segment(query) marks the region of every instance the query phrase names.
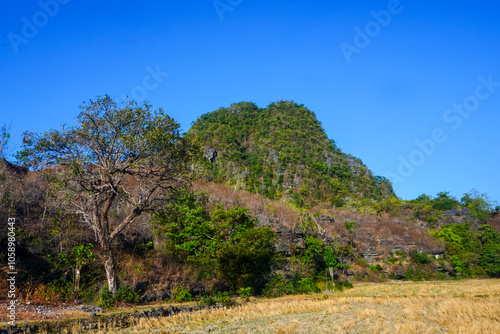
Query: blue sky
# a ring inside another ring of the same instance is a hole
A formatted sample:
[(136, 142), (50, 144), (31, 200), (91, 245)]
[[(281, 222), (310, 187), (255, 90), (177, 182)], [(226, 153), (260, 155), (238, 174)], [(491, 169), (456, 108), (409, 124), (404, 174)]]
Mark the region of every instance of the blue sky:
[(82, 102), (106, 93), (118, 100), (125, 95), (148, 100), (156, 107), (161, 107), (187, 130), (198, 116), (234, 102), (251, 101), (262, 107), (280, 99), (293, 100), (314, 111), (327, 133), (343, 151), (359, 158), (376, 174), (392, 178), (397, 195), (408, 200), (424, 193), (435, 196), (438, 191), (449, 191), (458, 198), (473, 188), (499, 201), (500, 130), (500, 2), (496, 1), (292, 1), (212, 0), (204, 1), (99, 1), (57, 0), (27, 1), (3, 0), (1, 4), (1, 40), (0, 65), (2, 77), (0, 122), (11, 126), (11, 154), (19, 149), (23, 131), (43, 131), (73, 123)]

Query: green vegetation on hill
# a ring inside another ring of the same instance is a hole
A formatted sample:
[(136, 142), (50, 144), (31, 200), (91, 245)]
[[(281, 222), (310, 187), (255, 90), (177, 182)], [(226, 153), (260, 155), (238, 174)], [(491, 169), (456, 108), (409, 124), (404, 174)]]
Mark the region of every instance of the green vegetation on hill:
[(218, 182), (227, 182), (240, 188), (261, 194), (269, 198), (287, 198), (298, 207), (306, 207), (326, 201), (338, 207), (344, 206), (346, 203), (364, 198), (375, 201), (394, 195), (391, 184), (383, 177), (375, 177), (360, 160), (344, 153), (336, 146), (334, 141), (328, 138), (314, 113), (303, 106), (290, 101), (272, 103), (266, 108), (258, 108), (254, 103), (242, 102), (202, 115), (193, 125), (187, 136), (196, 136), (206, 149), (216, 148), (219, 154), (212, 164), (210, 174), (211, 178)]

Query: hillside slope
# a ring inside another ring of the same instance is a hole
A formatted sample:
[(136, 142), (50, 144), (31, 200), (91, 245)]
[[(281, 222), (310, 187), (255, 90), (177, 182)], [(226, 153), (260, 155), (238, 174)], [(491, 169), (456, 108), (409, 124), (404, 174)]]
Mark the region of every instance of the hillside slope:
[(365, 199), (375, 201), (394, 195), (391, 184), (385, 178), (376, 176), (358, 159), (342, 152), (326, 134), (314, 113), (305, 107), (292, 101), (281, 101), (271, 104), (266, 108), (258, 108), (254, 103), (242, 102), (202, 115), (193, 125), (187, 135), (197, 137), (204, 146), (207, 156), (211, 161), (210, 177), (217, 182), (226, 182), (240, 189), (262, 194), (269, 198), (286, 198), (299, 207), (311, 206), (321, 202), (328, 202), (337, 207), (343, 206), (350, 201)]

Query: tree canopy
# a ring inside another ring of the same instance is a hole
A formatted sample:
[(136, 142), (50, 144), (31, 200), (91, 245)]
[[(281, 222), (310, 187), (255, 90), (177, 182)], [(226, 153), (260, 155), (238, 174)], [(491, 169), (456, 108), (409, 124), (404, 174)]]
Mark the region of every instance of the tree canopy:
[(58, 190), (55, 194), (64, 207), (80, 216), (85, 223), (93, 230), (104, 255), (104, 265), (106, 270), (110, 292), (115, 293), (119, 287), (114, 261), (110, 247), (111, 241), (125, 228), (143, 213), (154, 209), (164, 198), (165, 190), (182, 186), (186, 183), (192, 161), (198, 156), (199, 151), (194, 143), (185, 139), (180, 133), (179, 124), (160, 109), (154, 110), (148, 103), (139, 106), (135, 101), (127, 101), (120, 107), (108, 95), (83, 105), (75, 126), (46, 132), (39, 134), (25, 131), (22, 150), (17, 155), (19, 161), (35, 169), (42, 169), (53, 172)]

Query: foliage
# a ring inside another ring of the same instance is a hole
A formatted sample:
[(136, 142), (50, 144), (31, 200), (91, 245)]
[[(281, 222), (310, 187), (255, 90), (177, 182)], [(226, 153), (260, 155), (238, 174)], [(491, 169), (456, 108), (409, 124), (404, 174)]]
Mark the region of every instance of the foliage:
[(480, 264), (485, 270), (488, 275), (492, 277), (500, 277), (500, 244), (487, 244), (482, 251), (480, 255)]
[(345, 222), (344, 223), (346, 228), (349, 233), (350, 234), (354, 234), (356, 227), (356, 222), (354, 221), (345, 220)]
[[(227, 291), (224, 292), (220, 291), (216, 291), (213, 295), (209, 294), (204, 294), (201, 299), (200, 304), (203, 305), (210, 305), (221, 304), (227, 307), (231, 307), (236, 305), (236, 302), (233, 297), (232, 293)], [(252, 292), (252, 288), (240, 288), (240, 296), (248, 301), (248, 299)]]
[(479, 220), (480, 222), (485, 223), (489, 219), (490, 215), (493, 211), (493, 203), (489, 199), (486, 194), (480, 194), (477, 190), (473, 190), (468, 193), (464, 194), (461, 200), (462, 205), (466, 207), (470, 212), (471, 216)]
[(184, 190), (178, 191), (172, 203), (164, 210), (156, 214), (153, 221), (157, 233), (165, 236), (165, 245), (168, 250), (177, 255), (183, 260), (194, 265), (202, 277), (220, 277), (234, 290), (243, 287), (250, 286), (258, 292), (263, 286), (265, 277), (270, 273), (273, 254), (272, 243), (274, 234), (270, 228), (256, 227), (256, 220), (249, 214), (248, 209), (235, 207), (224, 209), (220, 203), (216, 203), (212, 208), (208, 208), (208, 197), (202, 193), (191, 193)]
[(259, 291), (263, 286), (266, 278), (271, 271), (273, 252), (272, 246), (273, 234), (271, 228), (251, 228), (231, 238), (231, 241), (223, 244), (217, 252), (216, 256), (219, 270), (224, 281), (234, 290), (247, 286)]
[(449, 224), (441, 227), (439, 231), (432, 232), (433, 235), (437, 237), (446, 241), (446, 246), (447, 252), (451, 255), (456, 255), (465, 252), (476, 252), (476, 253), (480, 250), (481, 244), (479, 240), (472, 229), (471, 224)]
[(192, 300), (192, 296), (188, 289), (181, 285), (177, 285), (174, 289), (173, 292), (172, 299), (180, 303), (190, 301)]
[(243, 300), (248, 301), (250, 296), (253, 294), (253, 289), (252, 287), (248, 287), (244, 288), (245, 287), (240, 287), (237, 292), (237, 293)]
[(165, 209), (158, 212), (153, 219), (157, 234), (163, 234), (166, 238), (166, 248), (191, 261), (195, 261), (201, 257), (214, 257), (220, 245), (228, 241), (233, 237), (237, 237), (243, 232), (255, 226), (257, 221), (248, 214), (248, 209), (235, 207), (225, 210), (219, 202), (209, 213), (206, 207), (208, 203), (208, 197), (202, 193), (191, 193), (184, 190), (178, 190), (175, 195), (172, 203)]
[(200, 305), (215, 305), (217, 303), (215, 299), (215, 298), (208, 294), (203, 294), (201, 298)]
[(492, 226), (488, 224), (484, 224), (479, 227), (477, 232), (477, 236), (480, 241), (483, 245), (490, 244), (500, 244), (500, 232)]
[(99, 295), (97, 306), (107, 309), (112, 307), (114, 301), (113, 300), (113, 295), (110, 293), (108, 288), (103, 288), (105, 289), (102, 289)]
[(349, 289), (353, 288), (353, 286), (352, 282), (346, 281), (338, 281), (340, 282), (336, 282), (335, 287), (336, 290), (340, 290), (341, 291), (345, 288)]
[(424, 252), (420, 252), (416, 250), (414, 250), (410, 252), (410, 255), (412, 259), (415, 263), (425, 265), (431, 263), (433, 258), (432, 256)]
[(337, 206), (342, 206), (352, 197), (360, 198), (365, 197), (380, 199), (393, 193), (391, 183), (383, 177), (373, 177), (360, 160), (341, 152), (333, 140), (328, 139), (320, 123), (312, 112), (305, 107), (292, 101), (278, 101), (262, 109), (249, 102), (236, 103), (227, 108), (222, 108), (200, 116), (188, 132), (188, 136), (199, 138), (205, 147), (212, 147), (218, 149), (218, 155), (211, 168), (211, 178), (217, 182), (226, 182), (239, 186), (248, 191), (259, 193), (269, 198), (284, 198), (298, 208), (307, 208), (318, 202), (329, 200)]
[(133, 288), (129, 286), (122, 286), (114, 295), (110, 293), (109, 288), (103, 288), (100, 293), (98, 299), (97, 306), (107, 309), (118, 303), (137, 303), (139, 299), (139, 296), (137, 292), (135, 292)]
[(281, 297), (285, 295), (294, 293), (294, 286), (292, 281), (286, 278), (280, 274), (274, 274), (271, 278), (266, 285), (263, 291), (263, 295), (268, 298), (272, 298)]
[(316, 237), (310, 236), (305, 238), (305, 250), (300, 254), (302, 259), (304, 262), (313, 266), (315, 272), (321, 271), (325, 265), (323, 251), (323, 241)]
[(454, 197), (449, 195), (449, 192), (439, 192), (436, 197), (437, 198), (432, 199), (431, 202), (433, 208), (439, 210), (451, 210), (461, 206), (459, 201)]
[(488, 275), (494, 277), (498, 276), (498, 265), (500, 258), (500, 234), (493, 226), (486, 224), (482, 225), (478, 228), (477, 232), (473, 230), (470, 224), (450, 224), (442, 227), (440, 231), (434, 231), (433, 235), (445, 241), (446, 243), (446, 249), (452, 263), (454, 270), (464, 276)]
[(63, 265), (63, 266), (71, 269), (73, 273), (73, 282), (75, 291), (79, 290), (80, 280), (80, 274), (82, 267), (86, 264), (91, 262), (95, 260), (92, 251), (94, 244), (86, 244), (84, 245), (78, 245), (71, 249), (65, 254), (58, 254), (58, 259)]
[(220, 291), (216, 293), (214, 299), (216, 302), (217, 303), (221, 304), (226, 307), (231, 307), (236, 305), (236, 301), (234, 300), (233, 295), (232, 293), (227, 291), (223, 292), (220, 292)]
[(115, 294), (113, 297), (113, 301), (116, 302), (133, 303), (137, 303), (139, 299), (139, 293), (135, 292), (133, 288), (129, 286), (122, 286)]
[(452, 263), (454, 271), (458, 272), (459, 273), (463, 271), (464, 265), (462, 261), (461, 261), (459, 256), (458, 255), (454, 255), (450, 257), (450, 259)]
[(309, 294), (313, 292), (319, 292), (322, 290), (315, 284), (314, 284), (313, 280), (310, 276), (306, 278), (301, 278), (298, 281), (297, 288), (296, 286), (295, 292), (299, 294)]

